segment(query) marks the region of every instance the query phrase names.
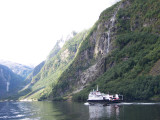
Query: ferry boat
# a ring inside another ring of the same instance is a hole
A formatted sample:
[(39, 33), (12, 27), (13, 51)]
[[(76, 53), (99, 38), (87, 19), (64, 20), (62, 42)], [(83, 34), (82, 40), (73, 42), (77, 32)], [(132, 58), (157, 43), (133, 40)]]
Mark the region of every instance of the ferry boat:
[(101, 93), (102, 92), (98, 91), (98, 86), (97, 84), (97, 89), (95, 92), (94, 89), (89, 93), (87, 101), (90, 102), (101, 102), (114, 103), (118, 103), (122, 101), (123, 99), (123, 95), (119, 95), (117, 94), (113, 95)]

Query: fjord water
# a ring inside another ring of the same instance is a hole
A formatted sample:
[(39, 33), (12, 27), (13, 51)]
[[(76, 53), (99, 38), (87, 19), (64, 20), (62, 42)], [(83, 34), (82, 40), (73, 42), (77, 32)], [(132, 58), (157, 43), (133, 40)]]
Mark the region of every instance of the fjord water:
[(89, 106), (85, 106), (84, 103), (66, 102), (50, 102), (47, 101), (43, 102), (0, 102), (0, 120), (160, 120), (160, 103), (126, 103), (114, 104), (107, 106), (103, 106), (102, 104), (98, 104)]

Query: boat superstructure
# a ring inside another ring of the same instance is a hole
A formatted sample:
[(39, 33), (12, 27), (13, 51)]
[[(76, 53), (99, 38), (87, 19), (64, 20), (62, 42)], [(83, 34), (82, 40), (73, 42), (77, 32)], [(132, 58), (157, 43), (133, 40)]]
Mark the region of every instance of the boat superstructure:
[(93, 88), (93, 91), (90, 92), (88, 96), (88, 100), (86, 101), (91, 102), (119, 102), (123, 100), (123, 95), (119, 95), (117, 94), (113, 95), (101, 93), (98, 89), (98, 85), (97, 84), (97, 88), (96, 92)]

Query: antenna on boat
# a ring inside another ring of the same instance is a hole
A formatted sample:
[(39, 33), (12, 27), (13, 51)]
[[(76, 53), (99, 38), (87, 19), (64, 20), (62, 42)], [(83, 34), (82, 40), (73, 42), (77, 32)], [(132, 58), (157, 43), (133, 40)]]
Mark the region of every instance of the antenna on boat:
[(98, 84), (97, 86), (97, 92), (98, 90)]

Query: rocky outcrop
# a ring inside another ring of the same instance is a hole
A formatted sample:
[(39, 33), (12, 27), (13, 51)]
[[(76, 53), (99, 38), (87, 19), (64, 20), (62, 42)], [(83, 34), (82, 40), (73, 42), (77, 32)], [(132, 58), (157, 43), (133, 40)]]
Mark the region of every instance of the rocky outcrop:
[(60, 56), (62, 61), (68, 60), (67, 59), (68, 56), (69, 58), (70, 52), (67, 48), (66, 50), (62, 52)]
[(80, 78), (77, 85), (80, 86), (81, 86), (80, 89), (87, 85), (88, 83), (93, 81), (103, 74), (104, 73), (106, 69), (105, 68), (105, 58), (100, 59), (96, 64), (95, 64), (90, 67), (86, 70), (80, 74), (79, 73), (79, 78)]
[(148, 74), (155, 76), (160, 75), (160, 60), (158, 60), (155, 64), (150, 71), (150, 73)]

